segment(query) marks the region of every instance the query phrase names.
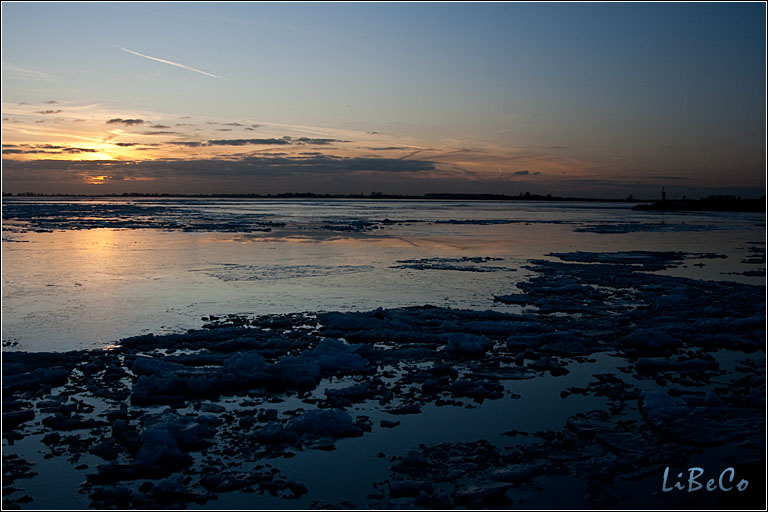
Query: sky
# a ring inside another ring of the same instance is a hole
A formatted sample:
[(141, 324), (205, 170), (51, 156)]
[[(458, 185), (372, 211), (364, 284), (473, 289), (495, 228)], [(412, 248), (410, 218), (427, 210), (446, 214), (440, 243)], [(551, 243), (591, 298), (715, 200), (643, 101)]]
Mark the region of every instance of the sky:
[(668, 197), (728, 194), (759, 198), (766, 193), (766, 8), (764, 2), (729, 3), (137, 3), (2, 2), (2, 192), (101, 194), (140, 192), (197, 194), (294, 192), (420, 194), (438, 192), (519, 194), (530, 193), (602, 198), (657, 197), (664, 186)]

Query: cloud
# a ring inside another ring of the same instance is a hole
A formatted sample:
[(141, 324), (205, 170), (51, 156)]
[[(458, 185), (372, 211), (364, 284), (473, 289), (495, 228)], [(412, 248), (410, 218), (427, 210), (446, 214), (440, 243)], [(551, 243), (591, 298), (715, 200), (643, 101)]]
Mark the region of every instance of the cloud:
[[(6, 149), (6, 145), (3, 145), (3, 154), (68, 154), (91, 153), (97, 152), (97, 149), (47, 145), (49, 144), (32, 146), (24, 144), (26, 145), (15, 146), (15, 148), (10, 149)], [(35, 148), (33, 149), (19, 149), (23, 147)]]
[(650, 176), (645, 176), (645, 178), (655, 179), (668, 180), (687, 180), (691, 179), (687, 177), (673, 176), (660, 176), (648, 175)]
[(58, 109), (56, 110), (47, 110), (37, 111), (34, 113), (43, 114), (56, 114), (62, 112), (62, 110)]
[(169, 129), (170, 127), (171, 126), (160, 124), (152, 124), (151, 127), (157, 129)]
[(204, 71), (182, 64), (171, 61), (150, 56), (131, 50), (121, 47), (117, 46), (120, 50), (148, 59), (167, 64), (184, 69), (198, 73), (215, 78), (221, 79), (221, 77), (211, 73)]
[(122, 147), (133, 147), (139, 145), (138, 143), (113, 143), (116, 145)]
[(296, 140), (296, 144), (323, 145), (329, 145), (333, 143), (342, 142), (349, 142), (336, 139), (322, 138), (313, 138), (301, 137)]
[(106, 124), (123, 124), (127, 126), (140, 125), (144, 123), (144, 120), (140, 119), (130, 119), (114, 118), (107, 121), (106, 120)]
[(204, 146), (207, 144), (201, 142), (189, 141), (170, 141), (166, 143), (168, 144), (191, 147), (199, 147)]
[[(301, 137), (293, 140), (290, 136), (286, 136), (279, 139), (275, 138), (255, 139), (231, 139), (209, 140), (207, 145), (218, 146), (234, 146), (257, 145), (287, 145), (291, 144), (296, 145), (328, 145), (339, 142), (349, 142), (337, 139), (321, 138), (313, 138)], [(222, 131), (226, 129), (217, 129), (217, 131)]]
[(231, 146), (258, 145), (284, 145), (291, 144), (290, 137), (279, 139), (274, 138), (262, 139), (234, 139), (212, 140), (208, 140), (208, 145)]
[(58, 101), (54, 100), (46, 100), (48, 101), (44, 101), (43, 104), (47, 104), (51, 105), (58, 104)]
[[(207, 121), (206, 124), (213, 125), (232, 126), (236, 127), (240, 127), (245, 126), (245, 125), (238, 122), (225, 122), (211, 121)], [(257, 124), (251, 124), (250, 126), (254, 128), (259, 127), (257, 126), (261, 126)]]
[(94, 153), (98, 151), (96, 149), (86, 148), (80, 148), (71, 147), (67, 148), (63, 148), (62, 152), (71, 153)]
[(150, 177), (168, 180), (187, 180), (195, 178), (218, 180), (247, 180), (271, 177), (286, 177), (294, 175), (341, 176), (349, 174), (374, 173), (396, 174), (435, 171), (435, 163), (429, 161), (380, 158), (354, 158), (331, 156), (296, 157), (259, 155), (249, 156), (234, 160), (219, 159), (122, 161), (64, 160), (41, 160), (21, 161), (8, 159), (4, 161), (4, 177), (14, 180), (30, 179), (53, 180), (71, 179), (76, 182), (83, 173), (100, 174), (107, 172), (117, 180), (131, 177)]
[(3, 147), (27, 148), (44, 149), (52, 149), (57, 150), (65, 148), (69, 146), (63, 146), (48, 144), (3, 144)]
[(59, 80), (59, 77), (54, 75), (14, 65), (9, 63), (3, 62), (2, 65), (2, 69), (12, 77), (31, 80), (52, 81)]
[(159, 131), (150, 131), (140, 132), (141, 135), (179, 135), (179, 132), (161, 130)]
[(395, 173), (428, 171), (435, 170), (435, 165), (432, 161), (412, 160), (404, 160), (384, 158), (342, 157), (327, 155), (317, 155), (305, 158), (295, 157), (284, 157), (250, 156), (235, 162), (229, 162), (228, 165), (242, 171), (255, 171), (261, 173), (268, 173), (272, 172), (280, 174), (293, 173), (337, 173), (360, 172), (378, 172)]
[(388, 146), (386, 147), (368, 147), (365, 149), (376, 151), (380, 151), (399, 150), (403, 150), (410, 149), (405, 147), (392, 146)]

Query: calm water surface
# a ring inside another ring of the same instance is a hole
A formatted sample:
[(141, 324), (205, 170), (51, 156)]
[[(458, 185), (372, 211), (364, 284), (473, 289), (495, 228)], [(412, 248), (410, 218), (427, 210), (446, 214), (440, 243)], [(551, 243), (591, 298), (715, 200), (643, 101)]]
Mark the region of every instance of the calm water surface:
[[(492, 301), (494, 295), (516, 292), (515, 284), (531, 275), (524, 267), (529, 259), (547, 258), (550, 252), (650, 250), (724, 254), (728, 258), (693, 260), (665, 273), (687, 277), (764, 284), (765, 278), (733, 274), (764, 269), (764, 265), (743, 263), (765, 248), (765, 216), (761, 214), (633, 212), (630, 204), (614, 203), (303, 200), (115, 200), (84, 201), (90, 205), (130, 205), (165, 208), (153, 218), (187, 220), (195, 226), (200, 217), (217, 221), (262, 222), (273, 226), (270, 232), (161, 229), (118, 229), (102, 227), (36, 232), (22, 229), (26, 223), (4, 218), (7, 204), (25, 207), (83, 205), (83, 201), (5, 200), (2, 253), (2, 339), (7, 348), (30, 351), (57, 351), (103, 347), (120, 338), (151, 332), (159, 333), (201, 327), (203, 316), (233, 313), (255, 314), (334, 310), (358, 310), (428, 304), (461, 308), (515, 310)], [(403, 260), (464, 257), (500, 258), (474, 265), (488, 272), (398, 268)], [(596, 227), (629, 231), (620, 233), (582, 232)]]

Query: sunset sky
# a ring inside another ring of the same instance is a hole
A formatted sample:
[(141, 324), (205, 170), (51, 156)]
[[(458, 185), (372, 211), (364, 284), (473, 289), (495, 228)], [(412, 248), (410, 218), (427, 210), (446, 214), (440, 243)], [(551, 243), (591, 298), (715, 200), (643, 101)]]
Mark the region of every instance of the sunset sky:
[(765, 77), (766, 9), (764, 3), (565, 4), (547, 3), (439, 4), (401, 3), (2, 3), (2, 187), (4, 192), (87, 193), (159, 192), (176, 193), (278, 193), (282, 192), (423, 194), (429, 192), (530, 193), (601, 197), (655, 197), (663, 185), (670, 196), (727, 193), (755, 197), (765, 194)]

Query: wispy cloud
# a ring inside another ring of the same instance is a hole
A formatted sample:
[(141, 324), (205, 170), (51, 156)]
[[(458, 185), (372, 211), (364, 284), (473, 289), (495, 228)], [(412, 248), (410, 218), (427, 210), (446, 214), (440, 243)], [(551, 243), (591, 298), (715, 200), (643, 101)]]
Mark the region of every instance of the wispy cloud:
[(33, 80), (53, 81), (60, 79), (57, 76), (39, 71), (18, 66), (6, 62), (2, 62), (2, 70), (17, 78)]
[(181, 135), (177, 132), (173, 131), (159, 130), (161, 131), (147, 131), (141, 132), (141, 135)]
[(118, 46), (117, 46), (120, 50), (148, 59), (167, 64), (202, 74), (208, 76), (221, 79), (222, 77), (182, 64), (171, 61), (150, 56), (128, 49)]
[(38, 144), (34, 145), (26, 144), (17, 145), (7, 144), (3, 144), (3, 155), (16, 154), (60, 154), (96, 153), (97, 149), (75, 147), (47, 144)]

